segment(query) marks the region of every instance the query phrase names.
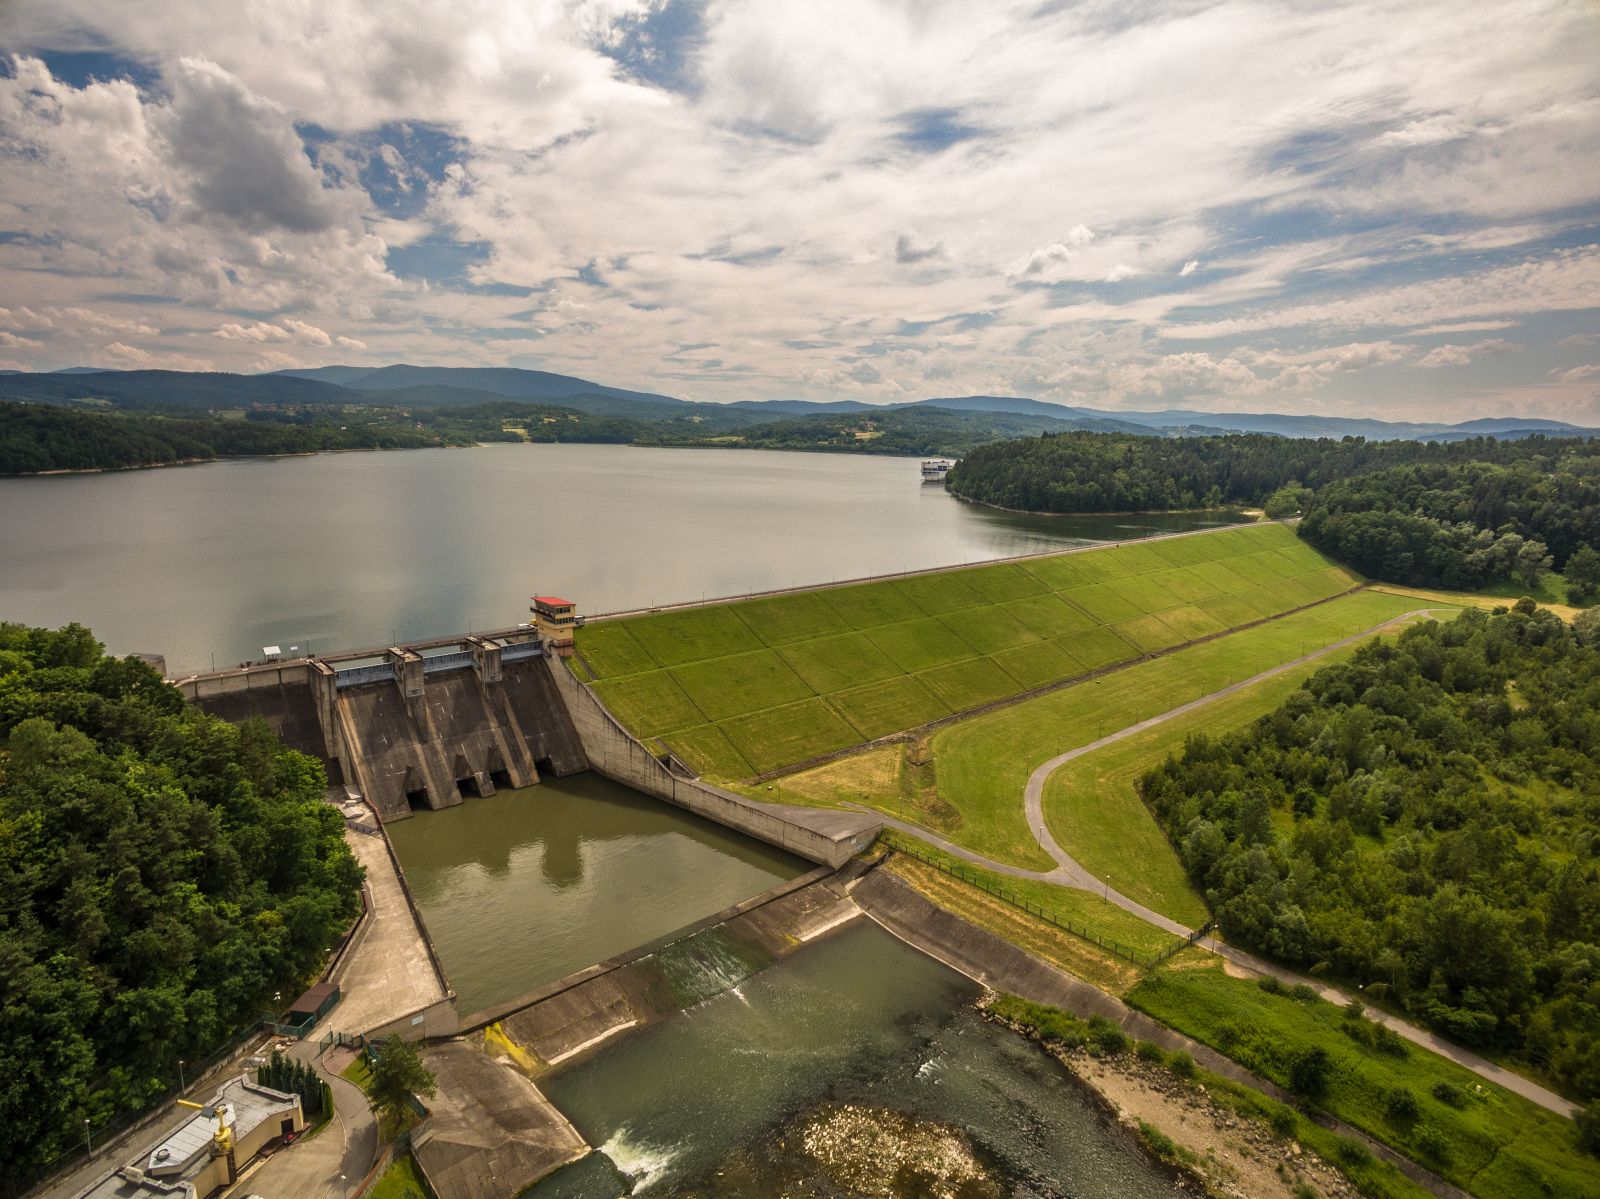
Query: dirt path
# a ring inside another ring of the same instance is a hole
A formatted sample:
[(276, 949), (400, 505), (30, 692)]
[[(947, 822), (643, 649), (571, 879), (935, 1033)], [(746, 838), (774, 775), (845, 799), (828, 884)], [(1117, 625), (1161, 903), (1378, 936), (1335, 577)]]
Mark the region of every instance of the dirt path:
[[(1051, 871), (1035, 871), (1001, 864), (957, 845), (920, 826), (882, 815), (885, 824), (930, 842), (955, 857), (1006, 876), (1046, 882), (1099, 893), (1108, 901), (1175, 936), (1188, 937), (1195, 931), (1109, 888), (1107, 882), (1097, 879), (1060, 846), (1050, 832), (1043, 811), (1044, 786), (1052, 773), (1068, 762), (1182, 716), (1397, 625), (1438, 610), (1424, 607), (1391, 619), (1292, 660), (1049, 759), (1032, 772), (1024, 793), (1026, 817), (1039, 845), (1058, 865)], [(1408, 1041), (1446, 1057), (1481, 1077), (1560, 1115), (1573, 1116), (1579, 1107), (1536, 1083), (1392, 1015), (1374, 1009), (1367, 1014)], [(1347, 1004), (1351, 997), (1338, 989), (1295, 974), (1212, 938), (1197, 942), (1202, 947), (1255, 974), (1272, 975), (1290, 985), (1308, 984), (1330, 1003)]]

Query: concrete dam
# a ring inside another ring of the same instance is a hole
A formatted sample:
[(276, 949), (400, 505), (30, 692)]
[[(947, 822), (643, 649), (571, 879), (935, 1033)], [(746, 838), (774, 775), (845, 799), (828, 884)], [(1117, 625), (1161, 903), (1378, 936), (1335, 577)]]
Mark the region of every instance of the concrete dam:
[(255, 716), (267, 721), (287, 746), (322, 761), (332, 785), (360, 795), (382, 823), (404, 820), (417, 810), (445, 808), (507, 788), (522, 788), (587, 769), (817, 863), (837, 866), (871, 842), (881, 823), (864, 814), (766, 804), (705, 784), (678, 763), (665, 761), (635, 739), (560, 659), (561, 645), (526, 625), (511, 629), (288, 660), (262, 662), (172, 680), (186, 697), (205, 711), (236, 724)]

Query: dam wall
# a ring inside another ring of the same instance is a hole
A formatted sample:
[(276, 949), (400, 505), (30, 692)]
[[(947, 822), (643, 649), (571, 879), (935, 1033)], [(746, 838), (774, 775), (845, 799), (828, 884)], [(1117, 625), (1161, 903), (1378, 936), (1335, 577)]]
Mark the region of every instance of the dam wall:
[(536, 784), (542, 775), (564, 776), (587, 768), (586, 758), (543, 660), (544, 650), (529, 629), (447, 639), (289, 661), (245, 664), (235, 669), (174, 680), (181, 692), (201, 709), (236, 724), (256, 716), (267, 721), (287, 746), (321, 760), (333, 785), (356, 788), (383, 822), (407, 818), (415, 809), (452, 807), (468, 796), (492, 796), (500, 787), (519, 788)]
[(543, 664), (560, 695), (591, 768), (612, 779), (809, 860), (837, 868), (872, 842), (883, 822), (865, 813), (763, 803), (718, 788), (668, 767), (624, 728), (594, 693), (559, 662), (548, 661)]

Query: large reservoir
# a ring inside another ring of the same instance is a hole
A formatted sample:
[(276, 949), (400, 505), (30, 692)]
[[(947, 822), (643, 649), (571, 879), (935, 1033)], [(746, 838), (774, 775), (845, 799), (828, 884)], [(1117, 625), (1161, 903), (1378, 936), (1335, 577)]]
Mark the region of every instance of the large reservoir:
[(0, 619), (54, 626), (73, 620), (89, 625), (114, 653), (161, 652), (175, 674), (233, 665), (272, 645), (322, 653), (516, 624), (526, 618), (527, 596), (539, 590), (571, 597), (588, 613), (1021, 554), (1092, 540), (1113, 540), (1210, 523), (1220, 516), (1028, 517), (961, 503), (937, 485), (923, 485), (914, 459), (731, 450), (682, 450), (593, 445), (495, 445), (475, 449), (351, 453), (276, 460), (241, 460), (147, 471), (0, 480)]
[(693, 923), (811, 869), (811, 864), (589, 772), (433, 812), (422, 812), (387, 829), (464, 1014), (495, 1005)]

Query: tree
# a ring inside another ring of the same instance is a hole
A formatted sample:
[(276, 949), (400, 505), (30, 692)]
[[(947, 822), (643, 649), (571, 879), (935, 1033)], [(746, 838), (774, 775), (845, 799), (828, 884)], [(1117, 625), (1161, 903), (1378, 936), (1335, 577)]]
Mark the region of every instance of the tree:
[(1575, 606), (1583, 607), (1591, 603), (1600, 591), (1600, 553), (1592, 546), (1585, 544), (1577, 549), (1568, 559), (1565, 566), (1568, 602)]
[(382, 1044), (372, 1068), (369, 1100), (384, 1126), (393, 1132), (405, 1126), (411, 1113), (410, 1097), (431, 1098), (437, 1091), (434, 1075), (427, 1069), (413, 1044), (391, 1037)]

